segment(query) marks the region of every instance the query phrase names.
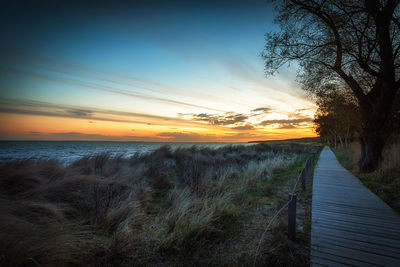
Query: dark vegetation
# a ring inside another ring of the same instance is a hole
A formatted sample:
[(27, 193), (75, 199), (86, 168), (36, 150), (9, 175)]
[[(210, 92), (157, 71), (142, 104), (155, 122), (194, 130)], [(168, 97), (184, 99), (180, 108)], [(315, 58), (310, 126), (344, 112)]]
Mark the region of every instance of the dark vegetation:
[(354, 143), (348, 147), (344, 147), (336, 149), (334, 151), (339, 162), (347, 169), (354, 173), (363, 183), (367, 187), (400, 214), (400, 146), (398, 143), (386, 148), (383, 153), (383, 159), (382, 163), (377, 171), (370, 173), (361, 173), (357, 165), (357, 161), (360, 152), (358, 144)]
[(332, 90), (317, 98), (317, 104), (318, 108), (315, 117), (314, 122), (316, 125), (316, 133), (320, 136), (321, 140), (336, 149), (339, 146), (344, 147), (348, 147), (350, 143), (358, 140), (358, 130), (359, 116), (357, 103), (352, 96), (343, 92), (339, 93), (336, 91)]
[[(65, 167), (53, 160), (25, 160), (5, 162), (0, 165), (0, 266), (132, 266), (155, 265), (251, 265), (260, 236), (268, 220), (287, 199), (287, 195), (292, 189), (298, 174), (308, 155), (317, 150), (318, 145), (286, 144), (265, 144), (223, 147), (218, 149), (192, 147), (173, 151), (166, 145), (149, 154), (134, 156), (130, 158), (113, 157), (103, 154), (83, 158)], [(299, 237), (296, 243), (287, 241), (284, 215), (275, 223), (263, 242), (257, 265), (308, 265), (308, 256), (311, 197), (309, 193), (301, 196), (299, 202)]]
[[(322, 137), (333, 136), (333, 143), (345, 142), (354, 137), (358, 138), (361, 152), (358, 163), (360, 171), (365, 173), (376, 171), (382, 161), (382, 152), (386, 144), (390, 143), (394, 130), (399, 127), (400, 107), (400, 0), (351, 0), (347, 1), (329, 0), (275, 0), (278, 13), (275, 21), (280, 24), (281, 31), (266, 34), (266, 44), (263, 56), (265, 60), (267, 75), (272, 74), (282, 66), (294, 60), (300, 64), (299, 77), (304, 89), (320, 101), (320, 109), (316, 119), (318, 130)], [(352, 136), (355, 129), (358, 134)]]

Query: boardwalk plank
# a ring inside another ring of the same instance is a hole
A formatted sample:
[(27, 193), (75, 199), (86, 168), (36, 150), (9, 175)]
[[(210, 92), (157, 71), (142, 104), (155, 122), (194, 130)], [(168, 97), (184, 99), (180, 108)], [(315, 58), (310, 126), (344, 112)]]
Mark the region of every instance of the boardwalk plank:
[(351, 259), (360, 263), (359, 267), (360, 266), (365, 264), (369, 264), (383, 266), (398, 266), (398, 259), (394, 259), (394, 258), (368, 252), (363, 251), (357, 247), (358, 248), (351, 248), (340, 246), (334, 245), (329, 242), (325, 242), (323, 243), (316, 243), (312, 244), (312, 249), (317, 250), (323, 251), (325, 253), (342, 257), (344, 261), (342, 262), (346, 263), (347, 259)]
[[(321, 237), (325, 236), (334, 235), (340, 238), (344, 239), (363, 240), (363, 241), (381, 245), (382, 247), (389, 246), (398, 249), (400, 246), (400, 241), (382, 237), (369, 235), (368, 233), (361, 233), (346, 231), (338, 229), (335, 229), (314, 223), (312, 226), (312, 236), (317, 236)], [(313, 242), (313, 239), (310, 240)]]
[[(311, 252), (311, 265), (314, 266), (318, 266), (319, 264), (318, 262), (322, 260), (323, 259), (327, 261), (334, 263), (327, 266), (359, 266), (368, 267), (377, 266), (381, 266), (383, 265), (371, 264), (363, 261), (359, 261), (352, 258), (347, 258), (343, 256), (339, 256), (335, 254), (333, 254), (322, 252), (318, 250), (312, 249)], [(316, 260), (317, 264), (313, 265)]]
[(318, 219), (317, 223), (331, 227), (335, 227), (337, 229), (347, 230), (353, 232), (359, 232), (364, 233), (368, 231), (369, 235), (374, 235), (388, 238), (398, 240), (400, 240), (400, 232), (399, 232), (395, 229), (382, 228), (379, 226), (367, 226), (360, 224), (351, 223), (347, 223), (344, 221), (339, 221), (335, 219), (328, 219), (322, 218), (324, 219)]
[(391, 257), (396, 259), (400, 259), (400, 255), (396, 253), (398, 252), (396, 248), (383, 245), (380, 245), (373, 243), (356, 240), (349, 239), (339, 238), (333, 235), (333, 236), (326, 235), (325, 234), (323, 238), (318, 238), (320, 237), (314, 235), (313, 238), (316, 244), (322, 244), (325, 242), (327, 242), (334, 245), (346, 247), (356, 247), (362, 250), (363, 251), (372, 252), (370, 253), (380, 254)]
[(320, 216), (327, 219), (341, 221), (370, 226), (379, 227), (383, 227), (389, 229), (393, 229), (397, 232), (397, 225), (392, 223), (389, 223), (379, 219), (372, 218), (369, 220), (365, 220), (363, 217), (354, 215), (355, 214), (346, 213), (344, 217), (342, 213), (331, 212), (327, 212), (322, 209), (317, 211), (320, 215), (318, 216)]
[(314, 174), (312, 208), (311, 253), (311, 266), (400, 266), (400, 216), (362, 184), (359, 180), (341, 166), (337, 161), (332, 151), (328, 148), (324, 148), (318, 161)]
[(345, 264), (330, 260), (326, 259), (325, 257), (323, 258), (318, 257), (314, 255), (314, 256), (311, 263), (314, 266), (334, 266), (341, 267), (354, 266), (352, 265)]

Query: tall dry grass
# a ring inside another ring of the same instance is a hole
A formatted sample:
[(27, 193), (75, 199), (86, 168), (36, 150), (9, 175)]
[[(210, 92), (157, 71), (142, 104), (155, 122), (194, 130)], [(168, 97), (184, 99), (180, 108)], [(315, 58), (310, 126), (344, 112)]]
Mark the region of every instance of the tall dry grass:
[(82, 158), (65, 167), (53, 160), (21, 160), (2, 163), (0, 167), (0, 266), (96, 266), (158, 264), (171, 255), (187, 255), (222, 241), (238, 223), (237, 219), (246, 207), (243, 201), (245, 195), (251, 190), (258, 187), (275, 173), (290, 166), (301, 155), (307, 152), (308, 147), (300, 145), (272, 145), (261, 144), (249, 146), (232, 146), (213, 149), (196, 147), (172, 150), (167, 145), (145, 155), (136, 155), (127, 159), (120, 156), (113, 157), (103, 154)]
[[(389, 175), (393, 174), (400, 173), (400, 143), (395, 143), (393, 144), (388, 144), (383, 151), (382, 155), (383, 157), (381, 164), (379, 167), (378, 172), (384, 175)], [(361, 154), (361, 149), (360, 144), (355, 142), (350, 144), (349, 148), (347, 149), (349, 154), (348, 158), (351, 161), (347, 163), (351, 168), (354, 172), (359, 172), (358, 164)]]
[(380, 169), (383, 173), (387, 174), (394, 173), (400, 173), (400, 143), (398, 143), (392, 145), (388, 148), (384, 150), (383, 157), (383, 161), (380, 167)]

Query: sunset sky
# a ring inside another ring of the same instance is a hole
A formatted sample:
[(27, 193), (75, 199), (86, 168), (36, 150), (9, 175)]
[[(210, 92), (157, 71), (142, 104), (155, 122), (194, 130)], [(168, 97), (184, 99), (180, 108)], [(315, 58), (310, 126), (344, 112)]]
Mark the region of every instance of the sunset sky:
[(312, 123), (315, 106), (295, 81), (296, 65), (284, 68), (274, 77), (264, 77), (264, 63), (259, 54), (264, 49), (264, 33), (279, 29), (273, 23), (273, 7), (266, 1), (237, 0), (231, 1), (161, 1), (143, 0), (127, 3), (117, 1), (99, 2), (84, 5), (82, 1), (11, 1), (2, 5), (0, 13), (1, 26), (0, 59), (0, 140), (92, 140), (220, 142), (245, 142), (255, 140), (283, 139), (315, 136)]

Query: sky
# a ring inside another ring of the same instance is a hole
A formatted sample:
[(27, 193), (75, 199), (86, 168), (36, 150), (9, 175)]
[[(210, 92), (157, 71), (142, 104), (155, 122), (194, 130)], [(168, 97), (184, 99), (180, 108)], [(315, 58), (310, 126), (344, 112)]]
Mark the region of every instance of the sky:
[(272, 4), (264, 0), (164, 1), (143, 0), (139, 1), (17, 1), (4, 2), (0, 12), (0, 33), (2, 37), (0, 44), (0, 140), (86, 140), (194, 142), (245, 142), (259, 140), (274, 140), (315, 136), (312, 121), (316, 106), (296, 81), (296, 64), (281, 69), (277, 75), (266, 77), (264, 73), (264, 62), (260, 55), (265, 43), (264, 33), (280, 30), (273, 22), (275, 13)]

